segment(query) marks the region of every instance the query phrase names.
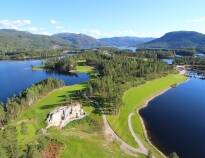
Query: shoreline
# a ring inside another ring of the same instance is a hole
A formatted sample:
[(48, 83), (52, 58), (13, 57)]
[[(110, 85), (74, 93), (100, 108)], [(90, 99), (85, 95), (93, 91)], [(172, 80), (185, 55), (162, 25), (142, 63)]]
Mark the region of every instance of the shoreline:
[(140, 110), (147, 107), (150, 101), (151, 101), (157, 97), (165, 93), (169, 90), (173, 88), (170, 87), (158, 93), (147, 100), (141, 107), (137, 108), (136, 112), (139, 116), (140, 120), (143, 130), (143, 132), (145, 139), (149, 145), (153, 147), (157, 152), (159, 152), (162, 157), (166, 158), (166, 155), (159, 149), (153, 144), (149, 138), (147, 129), (146, 128), (145, 123), (139, 112)]
[[(157, 97), (163, 94), (172, 89), (172, 88), (170, 85), (169, 87), (161, 91), (154, 95), (150, 98), (146, 100), (146, 102), (141, 106), (136, 109), (136, 112), (138, 116), (139, 114), (140, 121), (143, 129), (143, 133), (145, 138), (145, 141), (147, 141), (147, 143), (151, 146), (158, 152), (159, 152), (162, 157), (166, 158), (167, 157), (159, 148), (158, 149), (156, 145), (155, 147), (155, 144), (151, 142), (150, 138), (149, 140), (148, 132), (146, 128), (145, 123), (142, 117), (139, 112), (142, 109), (146, 108), (149, 104), (149, 102), (156, 98)], [(186, 80), (180, 83), (177, 83), (177, 86), (182, 84), (188, 81), (189, 81), (188, 77)]]

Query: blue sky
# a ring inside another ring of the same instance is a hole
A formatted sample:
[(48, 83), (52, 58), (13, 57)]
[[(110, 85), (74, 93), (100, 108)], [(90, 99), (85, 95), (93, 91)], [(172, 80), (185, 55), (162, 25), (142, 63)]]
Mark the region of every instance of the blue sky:
[(65, 32), (84, 33), (98, 38), (102, 37), (121, 36), (158, 37), (167, 32), (181, 30), (191, 30), (205, 33), (205, 0), (2, 0), (0, 7), (0, 28), (9, 28), (29, 31), (33, 33), (46, 34), (51, 34), (61, 32)]

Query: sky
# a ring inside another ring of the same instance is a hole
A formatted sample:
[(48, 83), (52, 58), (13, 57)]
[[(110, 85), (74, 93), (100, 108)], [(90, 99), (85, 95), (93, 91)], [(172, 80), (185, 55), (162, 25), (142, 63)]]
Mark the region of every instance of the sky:
[(38, 34), (44, 34), (49, 35), (61, 32), (84, 33), (97, 38), (119, 36), (157, 37), (159, 37), (168, 32), (183, 30), (197, 31), (205, 34), (205, 0), (2, 0), (0, 6), (0, 29), (6, 28), (27, 31)]

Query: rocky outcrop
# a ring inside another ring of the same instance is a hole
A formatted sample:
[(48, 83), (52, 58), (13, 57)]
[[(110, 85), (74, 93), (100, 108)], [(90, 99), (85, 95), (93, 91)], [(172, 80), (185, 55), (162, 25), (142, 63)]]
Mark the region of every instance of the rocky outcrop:
[(74, 120), (83, 119), (81, 118), (85, 117), (85, 113), (82, 108), (81, 104), (78, 102), (74, 102), (69, 105), (56, 108), (56, 109), (49, 113), (46, 121), (47, 123), (47, 128), (51, 127), (52, 126), (56, 126), (61, 128), (65, 127), (68, 123)]

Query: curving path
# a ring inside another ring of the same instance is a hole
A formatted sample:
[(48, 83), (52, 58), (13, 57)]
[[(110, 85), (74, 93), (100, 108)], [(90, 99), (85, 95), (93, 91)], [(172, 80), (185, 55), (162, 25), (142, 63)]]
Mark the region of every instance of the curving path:
[(128, 117), (128, 126), (131, 133), (135, 140), (135, 141), (139, 146), (138, 151), (139, 149), (141, 154), (142, 153), (146, 155), (148, 154), (148, 151), (143, 144), (140, 139), (135, 133), (132, 127), (132, 124), (131, 119), (134, 114), (135, 113), (130, 113)]
[[(128, 117), (128, 123), (129, 129), (131, 133), (135, 140), (135, 142), (140, 146), (137, 148), (135, 148), (126, 143), (126, 142), (119, 137), (111, 127), (107, 120), (105, 115), (102, 115), (104, 127), (105, 133), (105, 135), (109, 142), (110, 141), (115, 140), (120, 144), (120, 148), (126, 153), (132, 156), (137, 157), (138, 157), (138, 154), (141, 154), (148, 155), (148, 151), (144, 146), (140, 139), (137, 136), (134, 131), (132, 127), (131, 118), (134, 114), (135, 113), (130, 113)], [(85, 95), (84, 96), (85, 98), (89, 100), (91, 104), (93, 104), (97, 106), (99, 106), (98, 103), (90, 99)]]
[(113, 130), (107, 120), (105, 115), (101, 116), (103, 117), (103, 121), (105, 130), (105, 134), (108, 139), (114, 139), (119, 143), (122, 150), (128, 154), (129, 154), (136, 157), (139, 155), (137, 154), (143, 154), (147, 155), (148, 154), (148, 150), (146, 149), (141, 141), (135, 134), (132, 128), (131, 123), (131, 116), (135, 113), (132, 113), (132, 115), (130, 115), (128, 119), (129, 129), (133, 136), (136, 142), (139, 146), (139, 148), (135, 148), (131, 146), (121, 139)]

